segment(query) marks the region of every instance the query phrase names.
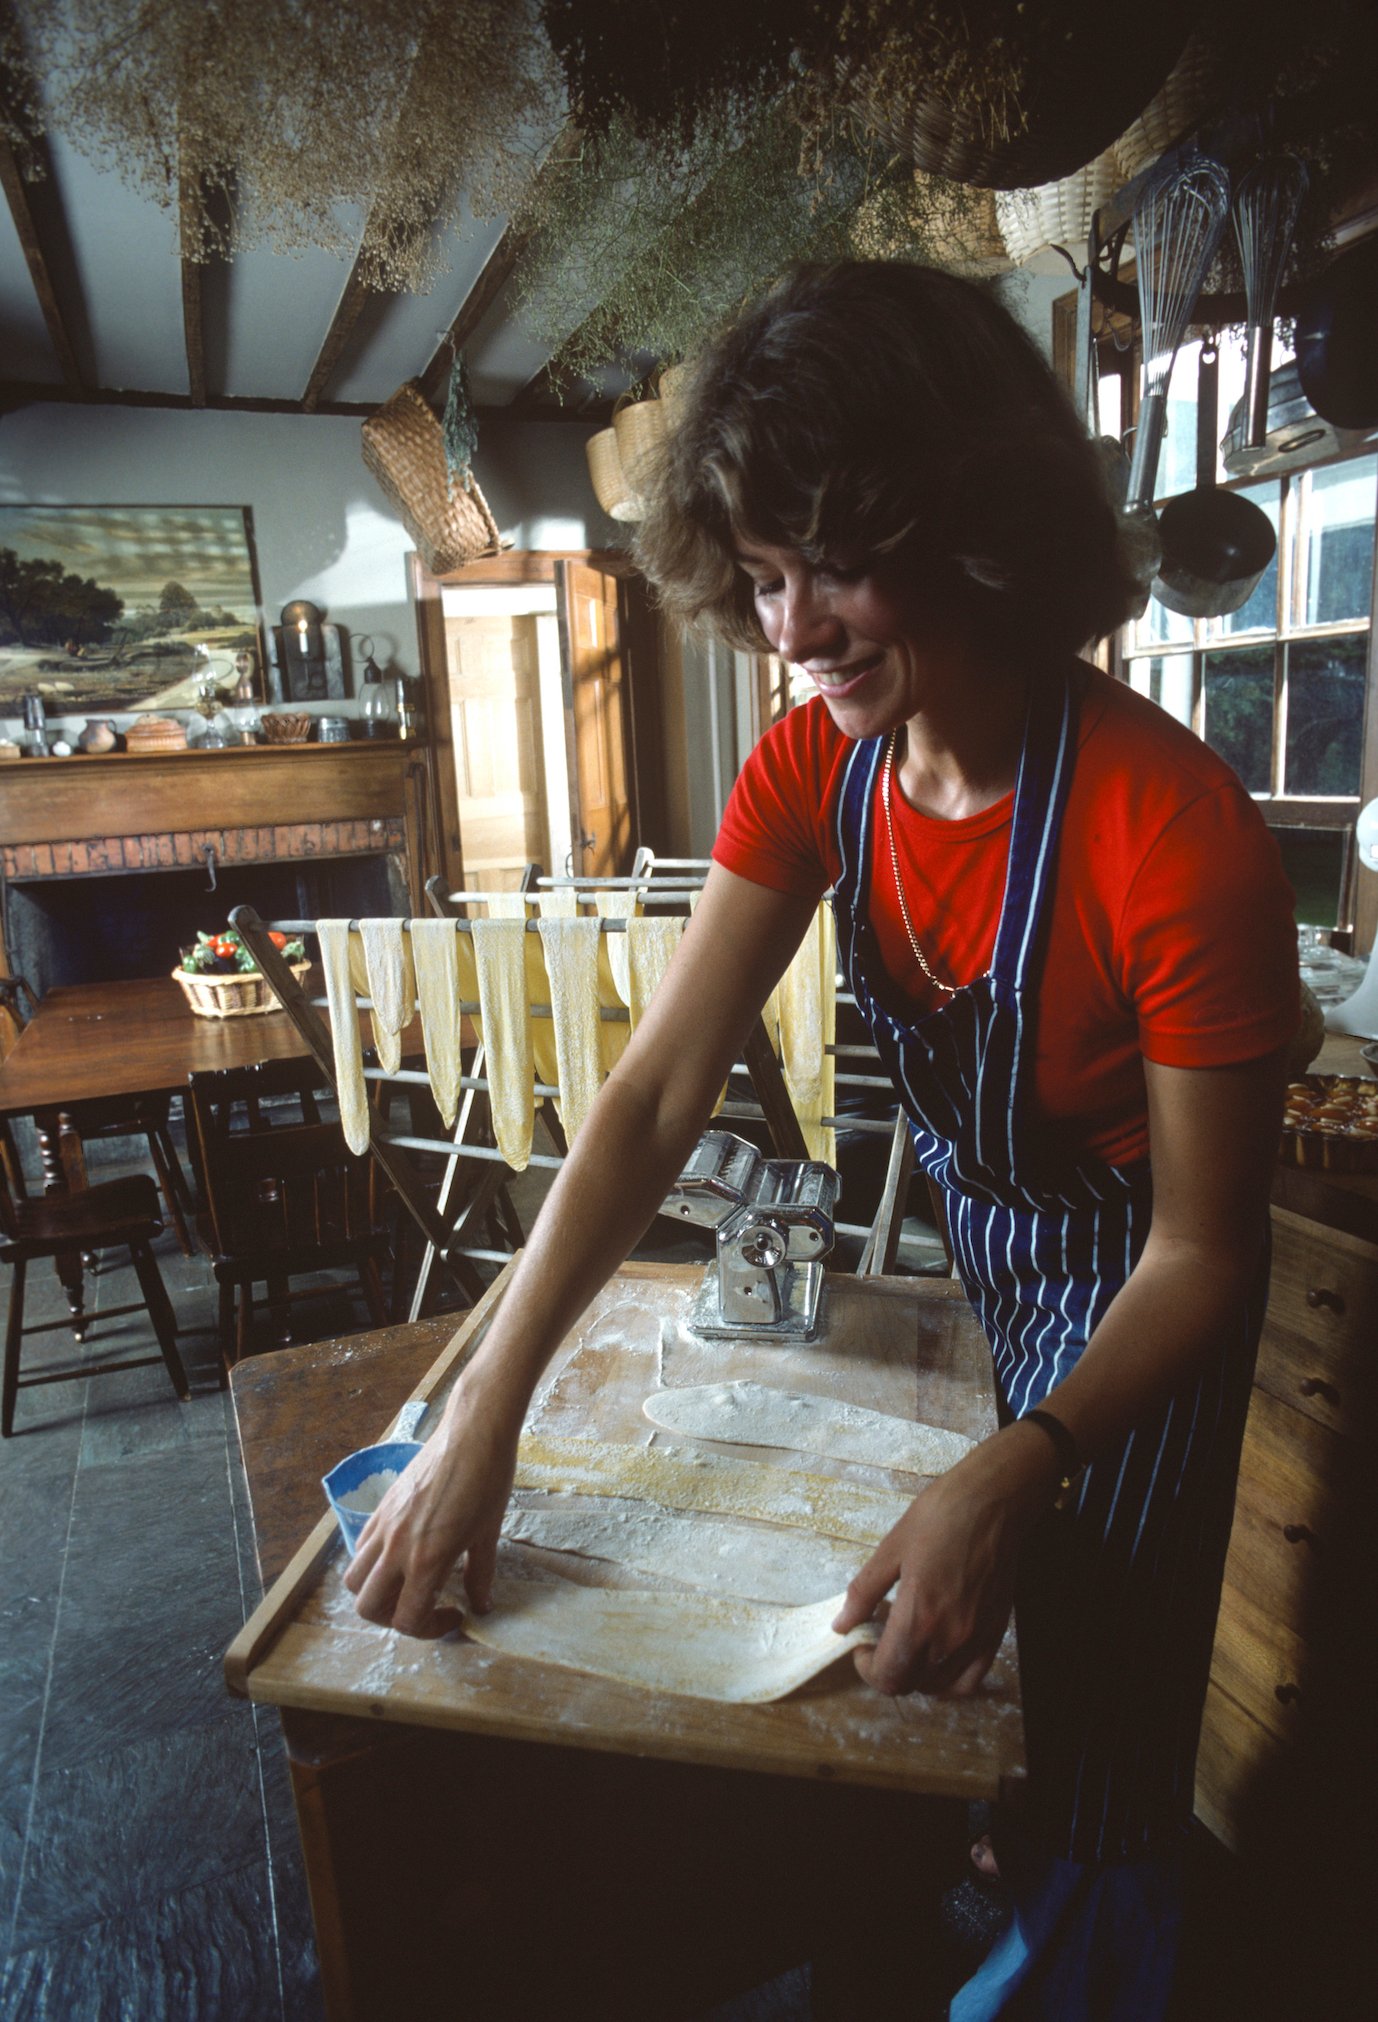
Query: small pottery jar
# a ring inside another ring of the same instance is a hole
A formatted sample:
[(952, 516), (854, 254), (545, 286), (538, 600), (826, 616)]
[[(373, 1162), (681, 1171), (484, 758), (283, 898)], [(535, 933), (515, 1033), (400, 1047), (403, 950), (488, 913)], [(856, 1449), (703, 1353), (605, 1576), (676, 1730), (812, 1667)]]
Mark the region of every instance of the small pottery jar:
[(112, 721), (108, 719), (88, 719), (85, 728), (77, 740), (79, 748), (85, 753), (102, 753), (112, 751), (116, 742), (116, 732)]

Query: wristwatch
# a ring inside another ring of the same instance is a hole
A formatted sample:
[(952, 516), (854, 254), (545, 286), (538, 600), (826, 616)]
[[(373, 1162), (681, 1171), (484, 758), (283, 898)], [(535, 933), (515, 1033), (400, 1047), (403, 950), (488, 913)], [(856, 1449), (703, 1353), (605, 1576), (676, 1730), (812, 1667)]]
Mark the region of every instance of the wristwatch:
[(1062, 1477), (1054, 1506), (1059, 1509), (1068, 1507), (1078, 1491), (1085, 1468), (1074, 1437), (1068, 1428), (1052, 1413), (1039, 1409), (1027, 1410), (1017, 1422), (1035, 1423), (1047, 1434), (1056, 1449)]

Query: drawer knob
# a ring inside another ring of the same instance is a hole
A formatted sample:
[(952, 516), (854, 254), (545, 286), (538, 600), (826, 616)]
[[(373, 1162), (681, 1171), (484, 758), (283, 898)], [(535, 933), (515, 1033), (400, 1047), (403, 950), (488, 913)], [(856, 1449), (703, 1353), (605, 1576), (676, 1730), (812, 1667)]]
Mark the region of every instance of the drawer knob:
[(1299, 1703), (1301, 1696), (1300, 1688), (1291, 1683), (1283, 1683), (1275, 1687), (1275, 1697), (1282, 1705), (1290, 1705)]
[(1302, 1380), (1299, 1387), (1301, 1395), (1306, 1398), (1320, 1398), (1333, 1407), (1338, 1408), (1341, 1402), (1340, 1394), (1336, 1387), (1324, 1379), (1310, 1377)]
[(1314, 1548), (1319, 1548), (1321, 1540), (1307, 1525), (1298, 1523), (1289, 1523), (1284, 1525), (1282, 1534), (1287, 1542), (1292, 1545), (1305, 1544)]
[(1343, 1315), (1346, 1309), (1343, 1296), (1327, 1287), (1309, 1287), (1306, 1293), (1306, 1304), (1313, 1309), (1328, 1309), (1338, 1316)]

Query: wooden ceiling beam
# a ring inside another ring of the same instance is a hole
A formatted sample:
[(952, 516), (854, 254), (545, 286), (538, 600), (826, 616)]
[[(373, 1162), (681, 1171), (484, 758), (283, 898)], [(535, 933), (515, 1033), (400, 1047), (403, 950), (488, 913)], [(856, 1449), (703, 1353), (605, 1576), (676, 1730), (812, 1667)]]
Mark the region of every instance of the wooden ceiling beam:
[[(497, 243), (455, 317), (420, 376), (421, 390), (431, 404), (438, 406), (444, 398), (454, 355), (461, 351), (506, 286), (531, 235), (530, 227), (509, 226)], [(578, 129), (568, 124), (557, 138), (536, 174), (536, 181), (555, 173), (576, 154), (583, 142)]]
[[(193, 411), (194, 404), (190, 395), (119, 389), (72, 387), (63, 384), (0, 379), (0, 413), (11, 412), (30, 405), (44, 403), (118, 406)], [(302, 413), (301, 399), (216, 395), (208, 393), (203, 406), (212, 411), (290, 415)], [(377, 401), (323, 402), (314, 410), (318, 415), (361, 419), (377, 411)], [(480, 423), (506, 417), (508, 408), (483, 405), (475, 410)], [(549, 419), (578, 421), (582, 418), (570, 411), (550, 414)]]
[(73, 395), (80, 395), (85, 390), (76, 354), (58, 299), (45, 253), (34, 219), (20, 167), (11, 145), (0, 134), (0, 180), (50, 340), (63, 375), (63, 382)]
[(190, 402), (194, 408), (204, 408), (207, 402), (207, 388), (204, 337), (203, 263), (188, 257), (188, 245), (196, 241), (199, 212), (204, 199), (193, 170), (189, 168), (179, 143), (179, 184), (178, 188), (180, 276), (184, 338)]
[(324, 395), (357, 324), (370, 292), (361, 278), (361, 255), (356, 260), (351, 270), (302, 395), (301, 408), (306, 413), (320, 412)]

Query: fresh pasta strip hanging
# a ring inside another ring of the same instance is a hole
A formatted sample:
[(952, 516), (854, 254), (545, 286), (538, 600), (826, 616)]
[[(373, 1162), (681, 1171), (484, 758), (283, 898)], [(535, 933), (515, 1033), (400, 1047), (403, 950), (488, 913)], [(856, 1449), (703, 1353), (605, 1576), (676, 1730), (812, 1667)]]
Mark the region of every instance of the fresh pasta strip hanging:
[(554, 1027), (560, 1119), (568, 1142), (573, 1142), (601, 1085), (603, 1066), (600, 1034), (599, 951), (601, 932), (598, 919), (543, 919), (539, 926)]
[(321, 919), (316, 923), (321, 959), (324, 971), (334, 1053), (336, 1090), (343, 1133), (350, 1150), (359, 1155), (369, 1147), (368, 1107), (359, 1024), (350, 959), (351, 944), (350, 923), (347, 919)]
[(682, 937), (686, 920), (679, 916), (652, 915), (630, 919), (625, 935), (609, 938), (625, 941), (629, 972), (628, 1004), (633, 1031), (666, 973)]
[(450, 919), (417, 918), (410, 921), (410, 938), (417, 998), (421, 1018), (429, 1081), (438, 1109), (447, 1128), (453, 1125), (458, 1112), (462, 1069), (461, 1048), (461, 997), (458, 956), (459, 933)]
[(372, 1005), (372, 1034), (380, 1065), (386, 1074), (396, 1074), (401, 1062), (401, 1036), (415, 1012), (415, 977), (402, 919), (394, 918), (368, 918), (359, 920), (359, 936), (364, 956), (369, 997)]
[(544, 919), (575, 918), (578, 910), (577, 893), (573, 887), (565, 887), (541, 892), (538, 897), (538, 910), (540, 918)]
[[(622, 1005), (631, 1006), (631, 994), (628, 939), (626, 934), (614, 933), (606, 936), (607, 946), (606, 951), (613, 983)], [(641, 895), (639, 889), (628, 887), (623, 889), (601, 890), (595, 896), (596, 911), (600, 918), (630, 920), (639, 904)]]
[(534, 1066), (526, 966), (526, 927), (523, 919), (475, 920), (472, 935), (491, 1113), (496, 1144), (506, 1163), (515, 1171), (525, 1171), (530, 1159), (534, 1121)]
[(811, 1158), (835, 1164), (835, 1133), (822, 1127), (821, 1118), (834, 1113), (835, 1059), (826, 1049), (834, 1042), (836, 1017), (835, 930), (831, 908), (824, 901), (818, 908), (800, 946), (777, 989), (782, 1070)]

